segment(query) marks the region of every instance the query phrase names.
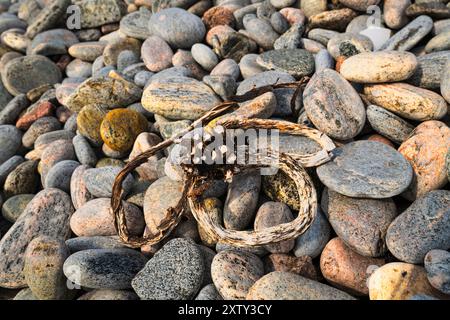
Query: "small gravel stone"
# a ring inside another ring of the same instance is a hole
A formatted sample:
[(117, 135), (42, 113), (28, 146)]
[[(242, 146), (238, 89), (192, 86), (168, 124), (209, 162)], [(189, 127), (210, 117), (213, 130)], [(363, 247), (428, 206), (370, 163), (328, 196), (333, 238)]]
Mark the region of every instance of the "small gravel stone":
[(4, 162), (0, 165), (0, 185), (3, 185), (8, 175), (20, 164), (24, 161), (23, 157), (16, 155), (17, 156), (13, 156)]
[(91, 236), (87, 237), (77, 237), (69, 239), (65, 242), (71, 253), (74, 253), (80, 251), (92, 249), (109, 249), (122, 248), (126, 248), (126, 245), (122, 243), (118, 236)]
[(408, 52), (386, 51), (382, 51), (380, 52), (370, 52), (357, 54), (345, 60), (340, 69), (340, 72), (344, 78), (350, 81), (361, 83), (375, 83), (396, 82), (405, 80), (411, 77), (414, 73), (418, 65), (416, 57), (412, 54)]
[(142, 99), (142, 104), (145, 109), (151, 112), (159, 114), (172, 120), (194, 120), (213, 107), (221, 101), (215, 94), (214, 91), (205, 84), (194, 79), (180, 76), (176, 76), (171, 78), (165, 77), (157, 81), (152, 81), (145, 90)]
[(363, 256), (353, 251), (339, 238), (334, 238), (327, 244), (322, 253), (320, 259), (320, 265), (321, 271), (326, 280), (333, 284), (334, 284), (355, 295), (369, 295), (369, 290), (366, 283), (369, 277), (368, 272), (369, 268), (380, 267), (385, 264), (384, 259), (377, 259)]
[(205, 45), (201, 43), (197, 43), (192, 46), (191, 50), (192, 56), (196, 62), (200, 64), (206, 71), (210, 71), (217, 65), (219, 61), (217, 56), (213, 51), (212, 49)]
[(392, 37), (382, 46), (381, 50), (390, 50), (407, 51), (411, 49), (431, 31), (433, 26), (433, 20), (428, 16), (423, 15), (418, 17), (404, 27)]
[[(22, 93), (26, 93), (31, 90), (40, 86), (48, 84), (52, 85), (61, 82), (62, 76), (58, 67), (49, 59), (40, 55), (34, 55), (30, 56), (26, 56), (13, 59), (5, 65), (1, 72), (3, 82), (8, 91), (13, 95), (18, 95)], [(29, 67), (33, 65), (33, 69)]]
[(123, 290), (97, 289), (99, 290), (93, 290), (79, 297), (77, 300), (110, 300), (108, 301), (115, 300), (139, 300), (139, 298), (134, 292)]
[(255, 214), (261, 182), (261, 178), (258, 171), (258, 173), (249, 173), (242, 175), (233, 177), (233, 179), (230, 185), (224, 206), (223, 216), (225, 228), (235, 230), (244, 230), (248, 225)]
[(22, 133), (15, 127), (11, 125), (0, 125), (0, 165), (2, 164), (16, 154), (21, 145)]
[(333, 70), (329, 69), (325, 69), (319, 73), (316, 73), (308, 84), (303, 94), (304, 106), (307, 116), (317, 128), (331, 137), (341, 140), (351, 139), (358, 135), (362, 130), (365, 123), (366, 116), (364, 106), (358, 94), (355, 90), (340, 74)]
[[(255, 219), (255, 230), (261, 230), (267, 228), (276, 226), (280, 224), (291, 222), (294, 218), (291, 211), (287, 205), (283, 203), (277, 202), (265, 202), (258, 210)], [(289, 240), (270, 245), (266, 245), (265, 247), (269, 252), (274, 253), (287, 253), (292, 250), (295, 244), (295, 240)]]
[(214, 285), (215, 284), (208, 284), (208, 285), (202, 288), (197, 295), (195, 299), (196, 300), (223, 300), (223, 299), (218, 292)]
[(87, 140), (82, 136), (81, 135), (77, 135), (72, 140), (76, 156), (80, 163), (84, 165), (93, 166), (97, 163), (97, 158), (94, 151)]

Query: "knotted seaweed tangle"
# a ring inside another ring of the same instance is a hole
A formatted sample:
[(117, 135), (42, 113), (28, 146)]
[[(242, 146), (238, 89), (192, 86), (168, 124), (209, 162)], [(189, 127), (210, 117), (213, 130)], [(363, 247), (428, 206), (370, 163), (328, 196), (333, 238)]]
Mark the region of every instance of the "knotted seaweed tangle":
[(317, 166), (331, 160), (331, 151), (335, 149), (335, 145), (330, 138), (318, 130), (302, 125), (280, 120), (258, 119), (246, 119), (226, 118), (219, 124), (226, 129), (276, 129), (285, 134), (305, 136), (317, 142), (323, 148), (316, 153), (303, 155), (297, 154), (281, 153), (277, 154), (277, 167), (294, 181), (299, 197), (299, 211), (297, 216), (293, 221), (257, 231), (238, 231), (226, 229), (213, 220), (210, 207), (202, 197), (203, 192), (207, 189), (211, 182), (216, 179), (229, 180), (235, 175), (257, 168), (266, 167), (273, 164), (275, 154), (269, 147), (264, 154), (256, 154), (257, 165), (221, 164), (181, 164), (184, 174), (182, 196), (176, 206), (168, 208), (163, 219), (157, 228), (158, 232), (144, 237), (132, 236), (129, 232), (123, 206), (123, 196), (122, 183), (128, 174), (141, 165), (158, 152), (176, 143), (177, 137), (185, 135), (200, 125), (209, 123), (213, 120), (226, 113), (238, 109), (240, 103), (251, 100), (263, 94), (281, 88), (295, 88), (291, 103), (291, 107), (294, 114), (296, 97), (301, 93), (309, 79), (305, 77), (301, 80), (296, 82), (280, 84), (275, 84), (253, 89), (243, 95), (235, 96), (213, 108), (181, 132), (144, 152), (128, 163), (117, 176), (114, 183), (111, 201), (111, 208), (114, 218), (116, 231), (123, 242), (131, 247), (137, 247), (154, 244), (159, 242), (170, 234), (178, 224), (188, 208), (206, 234), (218, 239), (222, 242), (236, 246), (256, 246), (275, 243), (295, 238), (304, 233), (310, 226), (317, 212), (317, 196), (313, 183), (304, 168)]

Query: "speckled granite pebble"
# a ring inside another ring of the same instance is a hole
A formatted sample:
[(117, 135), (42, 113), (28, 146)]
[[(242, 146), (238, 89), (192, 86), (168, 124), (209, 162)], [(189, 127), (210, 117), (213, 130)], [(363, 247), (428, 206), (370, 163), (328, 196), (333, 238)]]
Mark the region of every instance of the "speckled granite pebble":
[(250, 289), (246, 298), (248, 300), (354, 300), (354, 298), (348, 294), (332, 287), (303, 277), (292, 273), (275, 271), (268, 274), (259, 279)]
[(427, 272), (427, 277), (429, 281), (432, 286), (445, 294), (450, 295), (450, 252), (443, 250), (431, 250), (426, 254), (424, 261), (425, 268)]
[(69, 219), (70, 215), (74, 212), (69, 196), (61, 190), (55, 189), (45, 189), (37, 194), (28, 205), (20, 217), (7, 233), (3, 237), (0, 241), (0, 253), (5, 258), (0, 260), (0, 286), (8, 288), (17, 288), (24, 287), (26, 283), (22, 272), (24, 264), (24, 252), (30, 241), (34, 238), (40, 235), (44, 235), (62, 239), (68, 238), (70, 234)]
[(63, 273), (63, 263), (69, 255), (69, 251), (63, 240), (45, 236), (40, 236), (33, 239), (28, 246), (25, 253), (24, 264), (24, 274), (27, 284), (31, 289), (34, 296), (41, 300), (60, 300), (69, 299), (74, 295), (75, 291), (70, 291), (66, 283), (66, 279)]
[(199, 290), (203, 280), (204, 263), (201, 251), (192, 241), (184, 239), (173, 239), (164, 245), (135, 277), (132, 282), (133, 288), (140, 298), (144, 300), (157, 300), (161, 299), (176, 300), (185, 300), (192, 299)]
[(397, 258), (402, 261), (416, 264), (423, 263), (424, 257), (430, 250), (437, 249), (448, 249), (450, 242), (450, 224), (448, 221), (450, 218), (449, 212), (450, 208), (450, 192), (446, 190), (436, 190), (428, 193), (415, 201), (402, 213), (392, 222), (387, 231), (386, 240), (389, 251)]
[(215, 286), (222, 297), (226, 300), (243, 300), (247, 295), (249, 289), (258, 279), (264, 275), (264, 269), (263, 262), (255, 255), (248, 252), (231, 250), (220, 251), (214, 258), (211, 267), (212, 278)]

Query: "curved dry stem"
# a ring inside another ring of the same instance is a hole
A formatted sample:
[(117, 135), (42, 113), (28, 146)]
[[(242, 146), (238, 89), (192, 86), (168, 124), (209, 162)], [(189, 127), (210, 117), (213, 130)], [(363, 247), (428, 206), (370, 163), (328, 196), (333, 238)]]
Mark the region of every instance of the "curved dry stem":
[(169, 235), (178, 224), (188, 203), (196, 219), (206, 232), (218, 236), (222, 241), (239, 246), (249, 246), (267, 244), (295, 238), (307, 230), (314, 218), (317, 204), (315, 189), (309, 177), (301, 165), (308, 167), (320, 165), (330, 159), (330, 151), (335, 148), (334, 144), (325, 134), (302, 125), (283, 121), (252, 119), (233, 120), (225, 121), (222, 125), (227, 128), (250, 128), (279, 129), (281, 132), (309, 137), (323, 146), (320, 152), (310, 155), (279, 154), (280, 169), (293, 179), (297, 187), (301, 201), (301, 207), (297, 218), (290, 223), (283, 224), (256, 232), (227, 230), (213, 222), (199, 198), (208, 182), (218, 177), (225, 179), (237, 173), (252, 168), (264, 166), (264, 161), (269, 159), (259, 156), (262, 163), (258, 166), (241, 167), (236, 165), (214, 166), (208, 166), (205, 173), (199, 171), (200, 166), (192, 165), (184, 165), (185, 175), (181, 200), (176, 206), (168, 209), (165, 217), (158, 227), (158, 233), (140, 237), (130, 235), (123, 207), (123, 196), (122, 184), (127, 175), (144, 163), (152, 156), (173, 144), (177, 137), (185, 135), (201, 124), (208, 123), (226, 112), (231, 111), (239, 107), (238, 103), (250, 100), (266, 92), (270, 92), (278, 88), (296, 88), (291, 102), (293, 106), (297, 96), (308, 79), (306, 78), (300, 81), (292, 83), (270, 85), (252, 90), (240, 96), (235, 96), (213, 108), (180, 133), (164, 141), (141, 154), (127, 164), (116, 177), (113, 187), (111, 202), (111, 210), (114, 218), (116, 231), (123, 242), (132, 247), (139, 247), (145, 245), (157, 243)]
[(265, 245), (293, 239), (304, 233), (308, 229), (315, 217), (317, 210), (317, 198), (314, 186), (310, 178), (302, 166), (295, 159), (283, 153), (280, 157), (279, 169), (288, 175), (295, 183), (299, 195), (300, 203), (300, 207), (297, 218), (291, 222), (282, 224), (257, 231), (241, 231), (229, 230), (216, 223), (196, 190), (205, 182), (205, 177), (191, 175), (187, 181), (191, 186), (188, 195), (188, 202), (194, 217), (201, 226), (205, 233), (214, 238), (218, 238), (222, 242), (240, 247)]

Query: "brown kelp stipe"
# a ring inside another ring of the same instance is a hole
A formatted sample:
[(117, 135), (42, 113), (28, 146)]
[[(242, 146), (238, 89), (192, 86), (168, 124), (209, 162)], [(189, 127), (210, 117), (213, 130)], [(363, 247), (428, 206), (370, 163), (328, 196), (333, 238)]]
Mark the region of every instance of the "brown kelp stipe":
[(238, 164), (210, 165), (182, 164), (184, 172), (183, 195), (179, 203), (174, 207), (168, 209), (165, 217), (158, 227), (158, 233), (142, 237), (130, 236), (125, 215), (122, 205), (123, 192), (122, 183), (126, 176), (135, 169), (146, 162), (151, 156), (173, 144), (177, 137), (182, 136), (202, 124), (206, 124), (227, 112), (237, 109), (239, 103), (251, 100), (263, 94), (279, 88), (296, 88), (290, 104), (294, 112), (296, 98), (302, 91), (309, 78), (305, 78), (297, 82), (271, 85), (253, 89), (243, 95), (235, 96), (213, 108), (181, 132), (144, 152), (128, 163), (117, 176), (113, 186), (111, 206), (117, 232), (122, 241), (129, 246), (134, 247), (157, 243), (169, 235), (178, 224), (188, 205), (194, 217), (206, 233), (218, 238), (223, 242), (237, 246), (254, 246), (274, 243), (295, 238), (305, 232), (309, 227), (314, 219), (317, 208), (317, 198), (314, 186), (304, 168), (317, 166), (330, 160), (330, 153), (335, 147), (334, 143), (324, 134), (318, 130), (290, 122), (264, 119), (225, 119), (220, 124), (226, 129), (277, 129), (282, 133), (304, 136), (316, 141), (323, 149), (315, 154), (298, 155), (282, 153), (278, 155), (278, 168), (294, 181), (299, 195), (300, 203), (300, 209), (297, 218), (291, 222), (258, 231), (240, 231), (228, 230), (214, 222), (208, 208), (201, 196), (211, 181), (218, 179), (228, 180), (234, 175), (257, 168), (266, 167), (274, 155), (269, 148), (267, 155), (256, 154), (258, 165), (243, 166)]

